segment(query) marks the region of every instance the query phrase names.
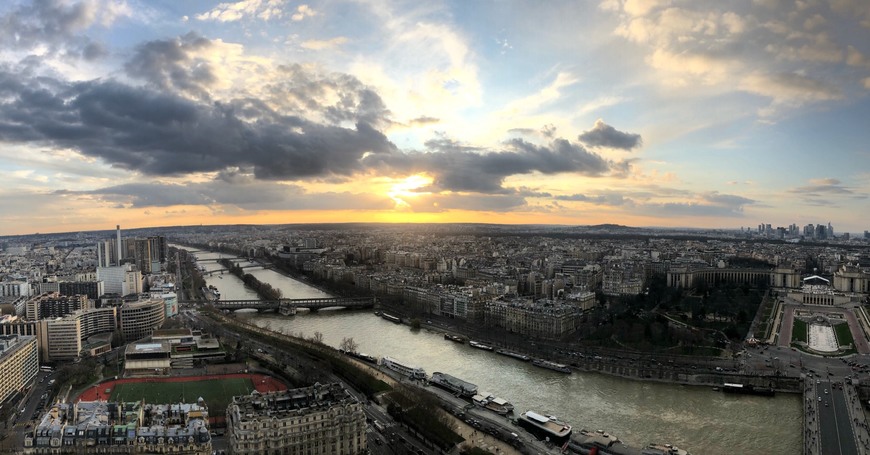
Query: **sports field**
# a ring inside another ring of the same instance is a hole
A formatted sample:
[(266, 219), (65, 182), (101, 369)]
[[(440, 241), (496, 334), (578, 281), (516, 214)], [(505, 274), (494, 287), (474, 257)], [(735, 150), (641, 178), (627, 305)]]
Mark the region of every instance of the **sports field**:
[(246, 395), (255, 389), (250, 378), (226, 378), (224, 379), (212, 379), (182, 382), (132, 382), (115, 384), (110, 397), (110, 401), (134, 401), (143, 400), (147, 403), (168, 403), (195, 402), (199, 397), (203, 398), (210, 409), (219, 410), (225, 410), (234, 395)]

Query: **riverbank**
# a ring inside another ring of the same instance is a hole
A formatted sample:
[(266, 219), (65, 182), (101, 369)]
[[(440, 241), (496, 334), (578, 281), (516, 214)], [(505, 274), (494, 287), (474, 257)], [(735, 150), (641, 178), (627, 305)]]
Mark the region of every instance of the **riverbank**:
[[(494, 347), (509, 350), (535, 358), (542, 358), (567, 365), (576, 371), (595, 373), (637, 381), (697, 387), (720, 387), (725, 383), (739, 383), (760, 388), (771, 388), (777, 392), (798, 394), (802, 393), (802, 385), (799, 378), (773, 375), (749, 375), (731, 371), (729, 362), (724, 362), (725, 368), (709, 360), (696, 363), (672, 363), (660, 357), (657, 361), (653, 354), (631, 353), (638, 358), (626, 358), (625, 353), (606, 355), (563, 350), (549, 346), (545, 349), (529, 349), (530, 346), (541, 347), (533, 342), (512, 342), (506, 338), (490, 337), (481, 332), (473, 333), (468, 330), (458, 330), (455, 319), (450, 326), (434, 317), (420, 322), (422, 328), (441, 334), (456, 335), (468, 339), (473, 339)], [(411, 326), (407, 316), (403, 316), (400, 323)], [(395, 309), (390, 309), (394, 313), (400, 313)]]

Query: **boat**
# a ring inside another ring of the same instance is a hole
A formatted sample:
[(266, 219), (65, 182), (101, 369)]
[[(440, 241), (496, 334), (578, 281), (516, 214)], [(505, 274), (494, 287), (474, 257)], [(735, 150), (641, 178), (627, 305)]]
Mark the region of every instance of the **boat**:
[(400, 318), (396, 316), (383, 312), (381, 315), (382, 318), (392, 322), (397, 323), (397, 324), (402, 322)]
[(557, 363), (542, 359), (532, 359), (532, 364), (539, 367), (570, 374), (572, 370), (566, 365)]
[(644, 455), (692, 455), (685, 450), (681, 449), (676, 446), (669, 444), (660, 444), (654, 443), (648, 445), (642, 449), (641, 454)]
[(421, 379), (425, 380), (427, 376), (426, 375), (425, 370), (419, 367), (406, 365), (392, 358), (384, 356), (381, 360), (381, 365), (387, 368), (397, 372), (411, 379)]
[(499, 349), (495, 351), (495, 352), (499, 354), (507, 356), (524, 361), (528, 361), (531, 359), (529, 356), (511, 351), (503, 349)]
[(342, 349), (339, 349), (340, 352), (348, 356), (370, 363), (377, 364), (378, 360), (377, 357), (369, 355), (364, 353), (360, 353), (355, 351), (346, 351)]
[(596, 446), (600, 448), (609, 448), (616, 444), (621, 442), (619, 438), (602, 430), (591, 431), (582, 429), (578, 432), (572, 433), (571, 440), (575, 443), (585, 447)]
[(505, 415), (513, 411), (514, 407), (512, 404), (501, 398), (496, 397), (488, 392), (480, 392), (480, 393), (472, 397), (472, 402), (476, 405), (490, 410), (500, 415)]
[(756, 387), (752, 385), (748, 385), (733, 383), (724, 383), (721, 390), (726, 393), (747, 394), (765, 396), (774, 396), (775, 392), (772, 388)]
[(469, 345), (472, 347), (489, 351), (493, 351), (493, 347), (490, 346), (476, 341), (469, 341)]
[(448, 374), (440, 372), (434, 372), (428, 383), (439, 386), (459, 396), (469, 398), (477, 394), (478, 389), (477, 385), (468, 382), (460, 379)]
[(518, 425), (524, 428), (539, 439), (547, 441), (561, 446), (568, 441), (572, 432), (572, 426), (564, 422), (553, 416), (545, 416), (530, 410), (523, 413), (517, 420)]
[(460, 343), (464, 343), (465, 340), (461, 336), (448, 334), (444, 334), (444, 339)]

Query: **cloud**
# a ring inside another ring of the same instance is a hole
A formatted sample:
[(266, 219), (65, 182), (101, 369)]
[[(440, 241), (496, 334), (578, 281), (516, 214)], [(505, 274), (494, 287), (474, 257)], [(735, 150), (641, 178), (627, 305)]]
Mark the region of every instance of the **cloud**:
[[(322, 112), (326, 123), (272, 109), (267, 101), (251, 98), (206, 102), (147, 87), (133, 87), (110, 79), (72, 83), (44, 77), (36, 79), (0, 68), (0, 140), (74, 150), (83, 156), (98, 159), (112, 167), (153, 176), (175, 176), (243, 169), (259, 180), (290, 180), (346, 177), (378, 170), (394, 175), (426, 173), (432, 176), (431, 192), (475, 192), (487, 194), (508, 194), (512, 191), (502, 185), (509, 176), (537, 173), (548, 175), (567, 173), (596, 177), (608, 174), (616, 165), (578, 144), (559, 138), (542, 145), (515, 138), (504, 143), (500, 149), (494, 150), (463, 144), (441, 135), (426, 142), (427, 151), (400, 152), (372, 123), (382, 119), (384, 107), (376, 93), (360, 86), (353, 78), (338, 76), (327, 81), (303, 82), (312, 76), (297, 66), (286, 70), (300, 76), (291, 82), (302, 86), (273, 87), (275, 93), (286, 94), (298, 89), (298, 100), (307, 100), (305, 110)], [(323, 87), (323, 83), (334, 89), (342, 84), (355, 96), (347, 96), (337, 105), (319, 106), (317, 96), (304, 97), (307, 89)], [(171, 87), (186, 87), (180, 80), (166, 83)]]
[(582, 202), (586, 202), (598, 205), (615, 206), (634, 205), (633, 201), (624, 197), (623, 195), (615, 193), (601, 194), (594, 196), (585, 195), (585, 194), (576, 193), (569, 195), (560, 195), (554, 196), (554, 199), (561, 201)]
[(409, 123), (412, 126), (421, 126), (440, 123), (440, 119), (433, 117), (425, 116), (421, 116), (410, 120)]
[(303, 4), (298, 6), (296, 12), (290, 17), (294, 21), (301, 21), (308, 17), (312, 17), (319, 14), (307, 4)]
[[(763, 117), (781, 115), (795, 108), (840, 99), (861, 88), (863, 75), (856, 71), (840, 71), (844, 65), (864, 66), (868, 30), (860, 26), (870, 18), (870, 11), (865, 2), (846, 0), (834, 2), (790, 2), (766, 1), (703, 2), (637, 1), (607, 2), (604, 11), (613, 11), (618, 22), (616, 34), (638, 45), (645, 55), (645, 63), (656, 72), (648, 81), (679, 92), (681, 96), (708, 98), (736, 92), (747, 92), (771, 99), (771, 106), (757, 111)], [(855, 32), (843, 34), (844, 29)]]
[(580, 145), (561, 139), (556, 139), (545, 145), (537, 145), (521, 139), (512, 139), (504, 143), (501, 151), (485, 151), (481, 148), (462, 144), (443, 137), (425, 142), (430, 151), (424, 152), (392, 153), (368, 156), (363, 160), (364, 164), (373, 168), (404, 174), (427, 173), (433, 177), (433, 182), (426, 191), (441, 191), (495, 193), (505, 194), (512, 191), (503, 187), (504, 180), (510, 176), (537, 172), (547, 175), (567, 173), (596, 177), (607, 174), (613, 164), (599, 155), (588, 151)]
[(308, 40), (301, 43), (300, 46), (306, 49), (315, 50), (320, 50), (335, 49), (348, 42), (348, 38), (341, 36), (325, 40)]
[(826, 178), (822, 179), (814, 179), (810, 180), (809, 185), (794, 188), (788, 191), (794, 194), (802, 194), (808, 196), (818, 196), (823, 194), (830, 195), (852, 195), (856, 193), (849, 187), (844, 186), (840, 180), (833, 178)]
[(106, 202), (134, 208), (169, 207), (183, 205), (200, 205), (214, 208), (230, 206), (245, 210), (387, 210), (393, 208), (393, 201), (386, 196), (345, 192), (333, 192), (311, 193), (296, 185), (248, 180), (231, 183), (218, 179), (206, 182), (181, 184), (161, 183), (134, 183), (112, 186), (90, 191), (63, 191), (64, 194), (92, 195)]
[(92, 59), (105, 55), (98, 50), (103, 46), (93, 41), (83, 34), (93, 26), (108, 27), (120, 18), (132, 16), (132, 10), (125, 1), (108, 1), (88, 0), (74, 1), (52, 0), (39, 0), (14, 6), (7, 14), (0, 16), (0, 46), (22, 52), (35, 52), (39, 54), (62, 54), (69, 56)]
[(642, 139), (640, 135), (620, 131), (598, 119), (591, 130), (585, 131), (578, 136), (578, 140), (591, 147), (599, 147), (628, 150), (642, 146)]
[(660, 217), (676, 216), (701, 217), (743, 217), (745, 205), (754, 205), (757, 201), (745, 197), (715, 192), (710, 192), (697, 195), (693, 200), (685, 202), (648, 203), (636, 206), (639, 212)]
[(630, 209), (632, 213), (646, 214), (658, 217), (679, 216), (702, 217), (718, 216), (729, 217), (742, 216), (744, 207), (757, 204), (757, 201), (741, 196), (716, 192), (696, 193), (678, 189), (650, 186), (644, 191), (632, 190), (628, 191), (610, 190), (601, 192), (597, 194), (586, 194), (580, 193), (552, 196), (556, 201), (571, 202), (581, 202), (599, 206), (618, 207)]
[(408, 210), (415, 212), (441, 212), (451, 210), (481, 211), (488, 212), (509, 212), (527, 206), (525, 196), (518, 194), (473, 194), (451, 193), (442, 194), (432, 193), (404, 199), (408, 205)]
[(203, 21), (233, 22), (245, 19), (256, 18), (263, 20), (269, 20), (282, 17), (286, 2), (283, 0), (241, 0), (243, 1), (221, 3), (209, 11), (196, 15), (196, 19)]
[(219, 81), (216, 65), (205, 56), (220, 44), (192, 32), (180, 37), (171, 39), (150, 41), (137, 46), (132, 57), (124, 66), (125, 72), (131, 77), (144, 80), (158, 89), (188, 94), (198, 98), (209, 99), (209, 89)]
[(0, 70), (0, 140), (75, 149), (83, 155), (98, 158), (115, 167), (152, 175), (181, 175), (190, 173), (219, 171), (228, 167), (250, 167), (258, 178), (280, 180), (335, 175), (349, 175), (360, 170), (360, 159), (366, 154), (395, 153), (395, 148), (382, 133), (361, 120), (351, 127), (319, 123), (297, 116), (278, 113), (259, 100), (247, 99), (208, 104), (145, 88), (132, 87), (111, 80), (70, 83), (46, 78), (32, 79)]

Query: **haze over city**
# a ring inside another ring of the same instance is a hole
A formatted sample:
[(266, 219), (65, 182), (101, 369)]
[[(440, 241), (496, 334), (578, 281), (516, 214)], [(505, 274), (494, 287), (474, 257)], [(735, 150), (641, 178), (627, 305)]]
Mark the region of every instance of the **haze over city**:
[(831, 222), (839, 232), (862, 232), (870, 226), (866, 208), (870, 181), (867, 127), (870, 78), (870, 4), (862, 0), (806, 1), (748, 0), (725, 2), (607, 0), (599, 2), (304, 2), (256, 0), (223, 3), (159, 1), (44, 1), (0, 4), (0, 168), (5, 176), (0, 186), (1, 235), (103, 229), (119, 223), (136, 227), (205, 224), (373, 221), (587, 224), (614, 223), (636, 226), (752, 227)]

